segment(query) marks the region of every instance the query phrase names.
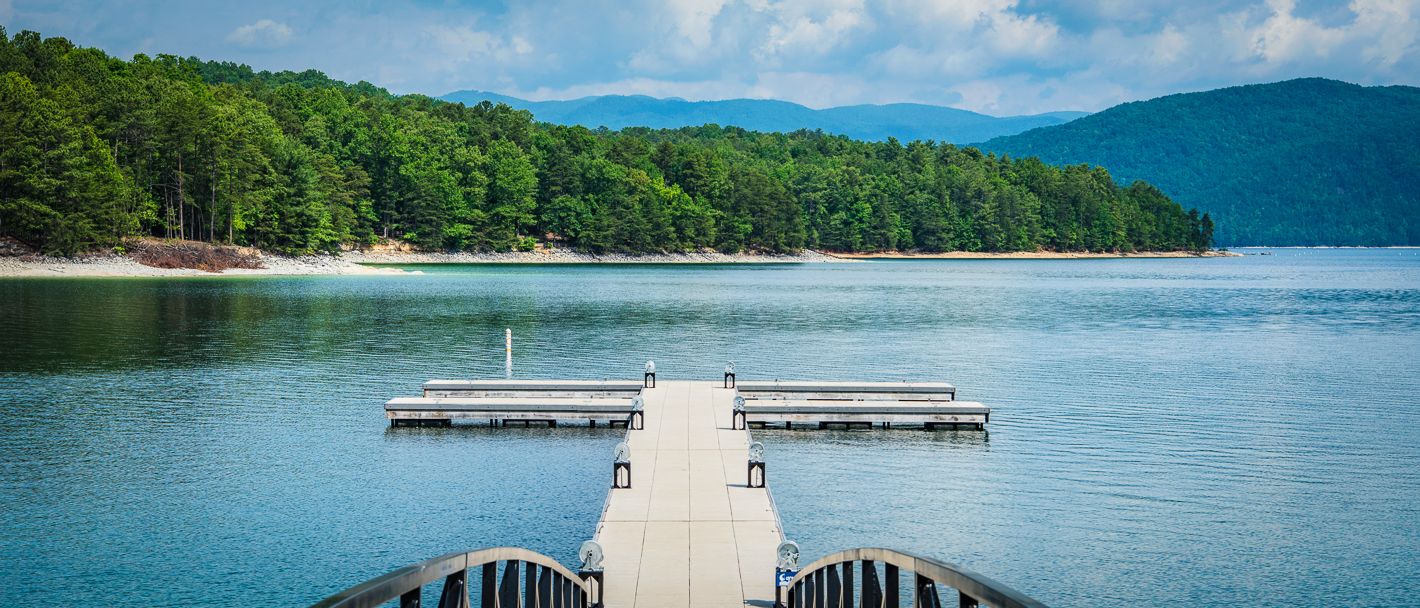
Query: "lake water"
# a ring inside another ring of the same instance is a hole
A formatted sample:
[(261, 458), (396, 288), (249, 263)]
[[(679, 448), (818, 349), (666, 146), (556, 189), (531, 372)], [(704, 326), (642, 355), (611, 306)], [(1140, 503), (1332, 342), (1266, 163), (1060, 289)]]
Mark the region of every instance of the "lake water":
[(726, 360), (735, 360), (743, 378), (942, 380), (957, 383), (960, 397), (995, 407), (988, 431), (763, 431), (772, 488), (788, 533), (809, 557), (856, 546), (885, 546), (922, 552), (967, 566), (1056, 606), (1309, 605), (1395, 606), (1420, 602), (1420, 250), (1273, 250), (1272, 255), (1225, 259), (916, 261), (760, 266), (429, 266), (418, 276), (150, 279), (0, 279), (0, 605), (301, 606), (389, 569), (446, 552), (495, 545), (523, 545), (568, 561), (593, 530), (608, 485), (607, 461), (620, 433), (603, 429), (390, 429), (379, 406), (434, 377), (502, 377), (504, 327), (514, 330), (517, 377), (636, 378), (645, 359), (655, 359), (664, 378), (716, 379)]

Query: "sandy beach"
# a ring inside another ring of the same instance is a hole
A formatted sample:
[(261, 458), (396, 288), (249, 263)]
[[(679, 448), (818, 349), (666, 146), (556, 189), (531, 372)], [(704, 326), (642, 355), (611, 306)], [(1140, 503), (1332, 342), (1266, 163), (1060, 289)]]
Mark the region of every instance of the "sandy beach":
[(837, 253), (827, 254), (836, 258), (848, 260), (889, 259), (1101, 259), (1124, 258), (1182, 258), (1205, 257), (1236, 257), (1242, 255), (1233, 252), (1213, 250), (1201, 253), (1182, 251), (1109, 253), (1081, 252), (1052, 252), (1046, 251), (1024, 252), (947, 252), (925, 253), (895, 252), (860, 253)]
[(1199, 254), (1188, 252), (1084, 253), (1030, 252), (993, 253), (964, 252), (924, 253), (828, 253), (808, 250), (795, 254), (728, 254), (709, 252), (635, 255), (617, 254), (594, 255), (566, 250), (540, 250), (531, 252), (483, 253), (431, 253), (387, 251), (371, 252), (352, 251), (339, 254), (291, 257), (259, 253), (261, 268), (230, 268), (217, 273), (190, 268), (160, 268), (142, 264), (127, 256), (111, 254), (79, 256), (70, 258), (41, 256), (0, 257), (0, 277), (125, 277), (355, 275), (399, 275), (419, 271), (393, 268), (387, 265), (442, 264), (745, 264), (783, 263), (848, 263), (876, 259), (1072, 259), (1225, 257), (1241, 255), (1236, 253), (1216, 251)]
[(142, 264), (129, 257), (120, 255), (91, 255), (68, 258), (42, 256), (0, 257), (0, 277), (122, 277), (245, 276), (350, 275), (407, 274), (415, 272), (381, 265), (430, 264), (484, 264), (493, 263), (554, 264), (601, 263), (694, 264), (813, 263), (851, 261), (809, 251), (788, 255), (769, 255), (698, 253), (641, 255), (637, 256), (619, 254), (595, 255), (558, 250), (554, 251), (493, 253), (416, 253), (384, 252), (378, 253), (346, 252), (339, 255), (317, 255), (294, 257), (262, 254), (258, 257), (263, 268), (229, 268), (220, 272), (211, 272), (190, 268), (160, 268)]

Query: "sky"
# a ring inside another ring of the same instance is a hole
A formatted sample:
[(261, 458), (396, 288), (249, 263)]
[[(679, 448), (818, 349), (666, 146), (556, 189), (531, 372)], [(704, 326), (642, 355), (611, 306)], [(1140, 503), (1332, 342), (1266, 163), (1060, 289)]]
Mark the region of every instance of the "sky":
[(97, 47), (119, 57), (164, 53), (246, 63), (258, 69), (318, 69), (341, 81), (368, 81), (395, 92), (435, 95), (471, 88), (538, 100), (609, 94), (639, 94), (695, 100), (739, 98), (783, 99), (818, 108), (848, 104), (910, 102), (953, 106), (1000, 116), (1062, 110), (1098, 111), (1118, 103), (1225, 86), (1318, 76), (1365, 84), (1420, 85), (1420, 0), (1307, 1), (1303, 0), (660, 0), (529, 0), (513, 2), (318, 0), (172, 1), (0, 0), (0, 23), (12, 34), (27, 29)]

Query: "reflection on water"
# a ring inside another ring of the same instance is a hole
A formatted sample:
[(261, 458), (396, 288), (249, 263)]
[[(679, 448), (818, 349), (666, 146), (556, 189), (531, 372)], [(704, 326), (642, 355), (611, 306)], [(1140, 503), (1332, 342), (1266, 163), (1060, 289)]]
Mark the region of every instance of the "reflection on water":
[(634, 377), (648, 358), (669, 378), (716, 378), (727, 359), (747, 378), (937, 379), (958, 383), (960, 397), (994, 406), (989, 434), (965, 431), (764, 431), (769, 477), (787, 532), (812, 556), (850, 546), (883, 545), (927, 553), (972, 567), (1055, 605), (1320, 604), (1392, 605), (1420, 591), (1413, 575), (1420, 551), (1420, 258), (1413, 251), (1299, 251), (1227, 260), (915, 261), (803, 266), (487, 266), (425, 268), (422, 276), (0, 281), (0, 506), (0, 605), (300, 605), (394, 567), (453, 550), (505, 544), (524, 545), (568, 561), (597, 520), (607, 486), (606, 461), (621, 432), (586, 428), (388, 428), (379, 405), (433, 377), (502, 377), (502, 328), (514, 330), (516, 374), (523, 377)]

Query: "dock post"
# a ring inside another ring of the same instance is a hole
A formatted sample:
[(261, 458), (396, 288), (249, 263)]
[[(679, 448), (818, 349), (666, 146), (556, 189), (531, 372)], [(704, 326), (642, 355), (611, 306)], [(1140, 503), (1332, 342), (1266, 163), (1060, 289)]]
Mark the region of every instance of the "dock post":
[[(798, 574), (800, 549), (796, 542), (789, 540), (784, 540), (776, 549), (777, 556), (774, 587), (775, 599), (775, 608), (787, 608), (789, 604), (794, 604), (794, 590), (787, 585)], [(789, 598), (784, 597), (783, 589), (788, 589)]]
[(747, 418), (745, 408), (745, 399), (741, 396), (737, 395), (734, 400), (734, 406), (732, 416), (732, 430), (745, 430), (747, 427)]
[(656, 367), (653, 360), (648, 360), (645, 365), (644, 386), (646, 388), (654, 388), (656, 385)]
[(735, 381), (736, 383), (735, 365), (733, 361), (729, 361), (725, 367), (724, 374), (724, 383), (723, 388), (733, 388), (736, 386)]
[(511, 353), (512, 342), (511, 329), (505, 329), (505, 378), (511, 378), (512, 372), (512, 351)]
[(614, 454), (613, 483), (612, 489), (627, 489), (631, 488), (631, 465), (629, 457), (629, 447), (624, 441), (616, 446)]
[(633, 398), (632, 404), (633, 410), (628, 421), (628, 427), (632, 430), (644, 430), (644, 399), (639, 395)]
[(750, 444), (748, 451), (747, 488), (765, 488), (767, 482), (763, 457), (764, 445), (759, 442), (754, 442)]
[(579, 550), (578, 555), (582, 562), (581, 566), (578, 571), (578, 576), (585, 581), (589, 582), (590, 594), (581, 602), (574, 602), (577, 608), (601, 608), (604, 604), (604, 569), (602, 564), (603, 556), (602, 546), (594, 540), (588, 540), (583, 543)]

